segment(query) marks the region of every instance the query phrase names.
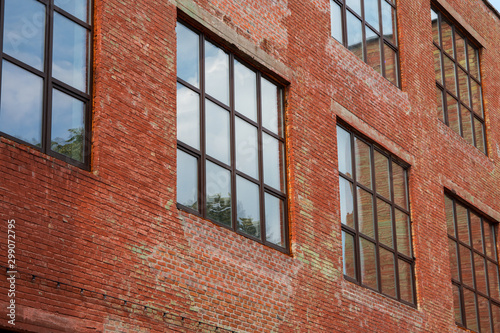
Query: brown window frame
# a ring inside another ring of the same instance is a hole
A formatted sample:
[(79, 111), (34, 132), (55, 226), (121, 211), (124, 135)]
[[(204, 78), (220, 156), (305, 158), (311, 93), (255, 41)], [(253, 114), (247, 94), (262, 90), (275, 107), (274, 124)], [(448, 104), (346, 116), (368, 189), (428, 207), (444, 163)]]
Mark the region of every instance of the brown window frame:
[[(448, 211), (449, 208), (445, 208), (447, 221), (448, 238), (450, 255), (450, 264), (452, 272), (452, 282), (454, 297), (454, 304), (456, 324), (462, 327), (475, 331), (485, 333), (493, 332), (494, 319), (492, 313), (492, 305), (497, 306), (500, 314), (500, 299), (494, 299), (491, 294), (492, 288), (490, 278), (490, 274), (495, 274), (489, 271), (489, 267), (496, 267), (497, 275), (497, 281), (500, 277), (497, 233), (498, 235), (498, 223), (493, 221), (474, 208), (464, 201), (447, 191), (445, 191), (445, 202), (451, 202), (452, 216), (449, 216)], [(475, 306), (477, 330), (471, 327), (472, 323), (468, 323), (467, 313), (464, 298), (464, 290), (474, 293), (474, 302)], [(473, 260), (469, 263), (472, 269), (472, 286), (464, 280), (462, 252), (460, 250), (462, 248), (470, 253)], [(482, 320), (478, 296), (488, 301), (488, 308), (490, 316), (489, 321), (490, 331), (482, 330), (481, 325)], [(484, 271), (487, 293), (482, 292), (478, 286), (478, 276), (476, 273), (476, 256), (483, 260), (485, 264)], [(457, 205), (466, 210), (468, 240), (463, 241), (460, 236), (465, 232), (459, 229), (459, 224), (457, 214)], [(472, 215), (479, 219), (480, 227), (482, 250), (476, 248), (478, 241), (473, 238), (473, 230), (471, 220)], [(485, 226), (490, 227), (490, 234), (493, 238), (494, 249), (493, 253), (497, 258), (492, 257), (488, 254), (485, 231)], [(453, 263), (452, 248), (453, 244), (456, 259), (455, 263)], [(458, 308), (456, 302), (457, 296), (459, 301), (459, 306)], [(500, 280), (497, 288), (500, 289)], [(496, 323), (498, 329), (500, 325)], [(459, 275), (456, 277), (453, 276), (455, 274)], [(458, 290), (458, 294), (454, 293)]]
[[(214, 37), (204, 29), (198, 29), (196, 25), (180, 18), (176, 21), (199, 36), (199, 82), (197, 87), (177, 76), (177, 85), (181, 85), (196, 93), (200, 96), (199, 106), (200, 124), (199, 131), (200, 145), (199, 150), (177, 139), (177, 149), (197, 159), (197, 203), (195, 208), (177, 202), (177, 208), (201, 217), (250, 239), (287, 254), (290, 254), (289, 237), (287, 188), (286, 173), (286, 136), (284, 122), (284, 114), (285, 86), (261, 70), (262, 66), (250, 64), (232, 49), (224, 45), (220, 38)], [(227, 225), (209, 217), (207, 213), (207, 161), (230, 172), (231, 206), (231, 225)], [(205, 100), (213, 103), (230, 113), (229, 119), (230, 159), (229, 164), (220, 161), (207, 153), (205, 131), (206, 117), (206, 105)], [(227, 53), (229, 57), (229, 101), (227, 105), (207, 93), (205, 81), (205, 61), (204, 56), (205, 42), (208, 42)], [(237, 215), (237, 176), (258, 186), (259, 195), (260, 237), (256, 237), (248, 233), (238, 230)], [(236, 168), (236, 119), (240, 119), (257, 128), (258, 146), (258, 177), (255, 178)], [(256, 73), (257, 122), (251, 119), (236, 110), (235, 103), (235, 61)], [(264, 176), (263, 135), (268, 135), (279, 142), (280, 173), (282, 190), (277, 189), (265, 183)], [(262, 80), (268, 81), (277, 87), (278, 95), (278, 111), (281, 115), (278, 121), (278, 134), (274, 133), (263, 125), (261, 101), (262, 97), (261, 84)], [(266, 223), (265, 198), (268, 194), (282, 202), (280, 213), (283, 220), (282, 238), (283, 246), (271, 242), (266, 239)]]
[[(340, 123), (337, 127), (337, 138), (339, 128), (350, 134), (350, 143), (351, 158), (350, 162), (352, 175), (346, 174), (340, 171), (340, 160), (339, 164), (339, 182), (343, 179), (348, 182), (353, 189), (360, 189), (371, 194), (374, 233), (373, 237), (360, 232), (358, 205), (358, 190), (351, 190), (353, 198), (352, 205), (354, 228), (341, 222), (341, 228), (343, 235), (343, 260), (345, 265), (346, 257), (345, 252), (344, 233), (354, 238), (354, 245), (355, 277), (348, 275), (344, 272), (344, 278), (349, 281), (380, 293), (405, 304), (416, 307), (417, 302), (415, 272), (415, 260), (413, 248), (408, 179), (409, 166), (391, 154), (357, 132)], [(374, 288), (363, 283), (361, 276), (360, 239), (366, 240), (375, 245), (377, 273), (377, 287)], [(368, 187), (359, 182), (356, 168), (355, 139), (370, 147), (371, 181), (372, 185)], [(377, 191), (374, 153), (377, 152), (388, 159), (388, 171), (390, 176), (389, 187), (391, 199), (386, 198)], [(378, 222), (378, 199), (390, 206), (390, 210), (393, 248), (381, 242), (379, 238)], [(382, 284), (382, 264), (380, 254), (380, 248), (393, 254), (394, 262), (395, 296), (384, 292)], [(398, 250), (398, 240), (395, 213), (396, 209), (407, 216), (409, 244), (409, 256)], [(395, 203), (393, 162), (404, 170), (404, 181), (406, 208)], [(401, 295), (400, 274), (400, 260), (411, 266), (411, 301), (403, 299)], [(342, 190), (339, 188), (340, 196)]]
[[(88, 0), (88, 11), (87, 16), (89, 24), (54, 4), (54, 0), (35, 0), (46, 6), (46, 14), (44, 32), (44, 57), (42, 70), (37, 69), (11, 55), (4, 53), (3, 45), (4, 29), (5, 1), (1, 1), (0, 34), (0, 47), (1, 51), (0, 68), (0, 79), (3, 73), (3, 62), (6, 61), (38, 77), (43, 79), (41, 130), (41, 142), (38, 146), (4, 132), (0, 132), (1, 136), (30, 147), (43, 153), (61, 160), (85, 170), (90, 170), (91, 150), (91, 144), (92, 98), (91, 93), (92, 89), (93, 29), (93, 0)], [(86, 56), (87, 73), (86, 82), (86, 91), (84, 92), (52, 76), (53, 43), (55, 12), (86, 30), (88, 34)], [(55, 89), (79, 101), (84, 103), (83, 126), (83, 140), (82, 162), (62, 153), (52, 150), (51, 145), (52, 105), (52, 94)]]
[[(368, 28), (376, 35), (380, 38), (379, 50), (380, 54), (380, 73), (376, 68), (372, 67), (390, 82), (400, 89), (401, 85), (400, 68), (400, 63), (398, 43), (398, 38), (397, 7), (395, 1), (391, 0), (378, 0), (378, 27), (371, 25), (366, 19), (364, 2), (368, 0), (360, 0), (360, 14), (353, 9), (347, 6), (346, 0), (330, 0), (330, 10), (332, 10), (332, 5), (336, 5), (340, 6), (341, 14), (342, 40), (338, 40), (333, 34), (333, 27), (331, 27), (332, 36), (345, 47), (349, 50), (348, 41), (348, 35), (347, 14), (350, 13), (361, 22), (362, 30), (363, 58), (361, 60), (368, 64), (367, 44), (366, 35), (366, 28)], [(391, 6), (394, 13), (393, 21), (395, 26), (395, 30), (393, 33), (394, 42), (390, 41), (383, 32), (383, 22), (381, 5), (384, 1), (386, 4)], [(396, 83), (386, 76), (385, 46), (395, 52), (396, 58), (395, 62), (396, 70)]]
[[(480, 56), (480, 46), (468, 36), (466, 32), (454, 23), (452, 19), (436, 6), (431, 6), (431, 20), (433, 27), (433, 46), (434, 68), (436, 76), (436, 93), (439, 119), (461, 136), (470, 144), (474, 146), (487, 155), (487, 141), (485, 122), (485, 112), (482, 91), (482, 86), (480, 70), (481, 65)], [(443, 38), (443, 22), (447, 24), (451, 30), (451, 46), (453, 49), (453, 54), (449, 54), (446, 49)], [(453, 80), (455, 87), (449, 87), (447, 83), (448, 77), (446, 73), (445, 61), (453, 63), (454, 73)], [(458, 106), (455, 117), (457, 117), (458, 129), (455, 124), (450, 124), (450, 101), (454, 101), (453, 103)], [(458, 40), (463, 40), (463, 49), (465, 60), (465, 66), (460, 63), (457, 47), (457, 38), (460, 37)], [(468, 112), (470, 125), (470, 137), (467, 136), (464, 128), (463, 113)], [(477, 71), (477, 76), (472, 72), (470, 55), (471, 49), (475, 52)], [(459, 82), (461, 82), (459, 73), (465, 73), (466, 77), (467, 93), (465, 97)], [(479, 106), (474, 102), (472, 84), (473, 82), (479, 90)], [(437, 14), (438, 44), (436, 41), (434, 29), (434, 14)], [(482, 135), (476, 133), (476, 123), (481, 127)], [(436, 67), (439, 62), (440, 68)], [(478, 142), (482, 139), (482, 143)]]

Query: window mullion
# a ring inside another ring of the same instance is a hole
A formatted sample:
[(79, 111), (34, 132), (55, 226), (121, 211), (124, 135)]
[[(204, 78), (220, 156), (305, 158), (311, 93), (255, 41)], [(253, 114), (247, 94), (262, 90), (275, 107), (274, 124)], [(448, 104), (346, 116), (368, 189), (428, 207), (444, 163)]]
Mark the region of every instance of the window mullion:
[(46, 6), (46, 19), (45, 21), (46, 25), (45, 36), (45, 57), (44, 80), (44, 91), (43, 95), (44, 97), (42, 117), (42, 152), (48, 154), (50, 150), (52, 115), (52, 93), (53, 89), (52, 74), (53, 41), (54, 28), (53, 26), (54, 18), (54, 6), (53, 1), (49, 1)]
[(199, 54), (200, 82), (200, 98), (199, 102), (200, 122), (200, 152), (201, 154), (199, 164), (199, 190), (198, 197), (200, 205), (199, 211), (204, 218), (207, 218), (206, 203), (206, 191), (207, 187), (206, 180), (206, 150), (205, 127), (206, 120), (205, 113), (205, 59), (204, 61), (205, 53), (205, 40), (204, 35), (200, 34), (199, 41)]
[(236, 178), (236, 167), (235, 126), (235, 113), (234, 84), (234, 55), (231, 53), (229, 53), (229, 97), (230, 115), (229, 119), (230, 123), (230, 133), (229, 137), (230, 143), (230, 161), (231, 183), (231, 208), (232, 224), (231, 226), (233, 230), (237, 231), (237, 199)]

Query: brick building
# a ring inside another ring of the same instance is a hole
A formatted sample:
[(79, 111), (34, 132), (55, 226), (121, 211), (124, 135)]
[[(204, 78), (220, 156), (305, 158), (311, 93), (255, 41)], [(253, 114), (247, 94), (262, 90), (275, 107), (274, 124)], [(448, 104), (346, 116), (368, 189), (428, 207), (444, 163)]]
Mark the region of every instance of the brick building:
[(0, 174), (1, 266), (7, 272), (0, 285), (0, 328), (22, 332), (397, 332), (500, 332), (499, 230), (500, 204), (500, 14), (486, 0), (262, 0), (258, 1), (180, 0), (1, 0)]

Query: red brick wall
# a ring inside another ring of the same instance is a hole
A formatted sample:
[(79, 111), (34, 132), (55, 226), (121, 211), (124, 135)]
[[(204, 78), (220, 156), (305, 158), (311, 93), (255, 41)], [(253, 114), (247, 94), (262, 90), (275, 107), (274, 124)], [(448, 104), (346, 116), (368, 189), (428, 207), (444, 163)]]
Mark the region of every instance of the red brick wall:
[[(444, 203), (444, 187), (494, 219), (500, 221), (500, 57), (500, 19), (478, 0), (438, 0), (481, 45), (481, 70), (487, 123), (488, 157), (483, 154), (437, 119), (429, 0), (398, 1), (398, 14), (402, 87), (398, 89), (329, 36), (329, 0), (220, 1), (204, 0), (154, 1), (94, 0), (94, 59), (93, 138), (91, 172), (84, 171), (9, 140), (0, 137), (0, 257), (6, 258), (7, 220), (16, 219), (16, 257), (19, 273), (16, 283), (16, 328), (37, 332), (198, 331), (283, 332), (460, 332), (454, 322)], [(266, 68), (273, 76), (289, 83), (286, 94), (288, 184), (291, 255), (285, 255), (176, 208), (176, 33), (177, 3), (185, 17), (243, 53), (252, 64)], [(356, 285), (343, 279), (336, 141), (337, 117), (411, 165), (409, 182), (414, 246), (416, 261), (417, 308), (413, 308)], [(8, 301), (6, 276), (0, 284), (0, 309), (5, 309)], [(0, 326), (10, 328), (5, 312), (0, 310)]]

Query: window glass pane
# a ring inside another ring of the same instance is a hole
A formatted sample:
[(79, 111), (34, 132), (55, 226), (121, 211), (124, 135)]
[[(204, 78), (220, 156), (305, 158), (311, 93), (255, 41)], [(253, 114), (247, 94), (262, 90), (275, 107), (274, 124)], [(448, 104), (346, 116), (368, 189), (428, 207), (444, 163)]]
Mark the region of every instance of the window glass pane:
[(385, 70), (385, 77), (392, 83), (397, 86), (398, 86), (398, 68), (397, 55), (395, 51), (391, 48), (388, 46), (384, 44), (384, 48)]
[(227, 164), (230, 164), (230, 138), (229, 119), (230, 115), (228, 111), (211, 102), (207, 98), (206, 103), (206, 148), (207, 154)]
[(249, 69), (245, 66), (235, 60), (234, 65), (234, 78), (235, 100), (235, 107), (236, 111), (256, 122), (257, 122), (257, 102), (256, 79), (256, 73)]
[(393, 240), (392, 219), (391, 206), (382, 200), (377, 198), (377, 210), (378, 226), (378, 230), (379, 242), (392, 248), (393, 248)]
[(454, 237), (456, 237), (455, 232), (455, 228), (453, 210), (453, 201), (447, 196), (445, 196), (445, 209), (447, 224), (448, 234)]
[(4, 60), (2, 70), (1, 104), (0, 107), (0, 131), (39, 147), (41, 146), (42, 108), (43, 99), (42, 95), (43, 91), (43, 79)]
[(360, 257), (361, 279), (363, 284), (374, 289), (378, 290), (377, 269), (377, 265), (375, 248), (375, 244), (367, 240), (360, 238)]
[(88, 5), (87, 0), (56, 0), (54, 1), (55, 5), (59, 7), (78, 18), (79, 19), (85, 22), (88, 22)]
[(373, 207), (373, 199), (372, 195), (368, 192), (358, 187), (357, 208), (359, 228), (360, 232), (370, 237), (375, 238), (374, 230)]
[(485, 243), (486, 251), (487, 256), (494, 260), (498, 259), (496, 257), (496, 248), (494, 234), (494, 230), (493, 225), (485, 221), (483, 221), (483, 227), (485, 239)]
[(446, 56), (445, 55), (443, 59), (444, 61), (445, 85), (448, 90), (454, 94), (457, 94), (456, 85), (456, 79), (455, 64), (451, 59)]
[(431, 9), (431, 17), (432, 25), (433, 41), (438, 45), (440, 45), (439, 28), (438, 14)]
[[(236, 154), (236, 168), (241, 171), (258, 180), (258, 152), (257, 131), (256, 127), (237, 117), (235, 118), (235, 132), (236, 140), (235, 144)], [(278, 145), (276, 144), (274, 148), (279, 157)], [(278, 176), (277, 180), (279, 181), (279, 168), (278, 171)], [(269, 147), (265, 149), (271, 148)]]
[(453, 284), (452, 289), (453, 287), (454, 307), (455, 321), (462, 324), (463, 322), (461, 312), (461, 297), (459, 287)]
[(196, 158), (180, 150), (177, 150), (177, 201), (178, 203), (196, 210), (198, 210), (198, 162)]
[(467, 326), (467, 328), (476, 331), (478, 331), (478, 327), (476, 309), (476, 305), (475, 294), (471, 291), (465, 288), (463, 289), (464, 297), (464, 302), (465, 314)]
[(479, 70), (477, 49), (476, 49), (469, 44), (468, 45), (468, 52), (469, 68), (470, 74), (474, 76), (476, 79), (480, 79)]
[(482, 100), (481, 95), (481, 88), (479, 84), (475, 81), (471, 79), (471, 91), (472, 99), (473, 109), (475, 113), (481, 116), (483, 116)]
[(408, 215), (401, 211), (395, 208), (396, 236), (397, 234), (397, 251), (408, 256), (411, 256), (410, 229), (409, 220)]
[(474, 279), (472, 267), (472, 255), (470, 250), (462, 245), (459, 245), (460, 257), (460, 263), (462, 278), (462, 282), (469, 286), (470, 287), (474, 287)]
[(397, 297), (396, 292), (395, 266), (393, 253), (382, 248), (379, 248), (380, 258), (381, 272), (381, 276), (382, 292), (393, 297)]
[(470, 245), (469, 234), (467, 210), (465, 207), (458, 203), (457, 202), (455, 206), (456, 208), (456, 214), (458, 233), (458, 239), (462, 242), (468, 245)]
[(490, 313), (489, 305), (489, 301), (485, 298), (478, 295), (479, 316), (481, 329), (481, 332), (491, 332)]
[[(364, 0), (364, 7), (365, 21), (378, 31), (380, 30), (379, 25), (379, 17), (378, 0)], [(367, 44), (368, 42), (368, 37), (367, 39)]]
[(452, 279), (454, 279), (458, 281), (460, 280), (459, 276), (458, 269), (457, 245), (455, 241), (450, 239), (448, 239), (449, 243), (450, 267), (451, 267)]
[(470, 107), (469, 90), (469, 83), (467, 74), (463, 70), (459, 68), (458, 71), (458, 82), (460, 95), (460, 99), (466, 106)]
[(361, 21), (348, 11), (347, 10), (347, 15), (346, 19), (347, 23), (347, 35), (348, 49), (354, 53), (359, 59), (363, 60), (363, 46), (362, 25)]
[(200, 103), (199, 99), (199, 95), (190, 89), (179, 83), (177, 85), (177, 139), (197, 149), (200, 149), (200, 116), (199, 107)]
[(237, 194), (237, 230), (247, 234), (259, 238), (261, 234), (260, 221), (259, 191), (259, 187), (258, 185), (239, 176), (238, 175), (236, 180)]
[(450, 128), (457, 133), (460, 134), (460, 124), (458, 114), (458, 106), (457, 102), (450, 94), (446, 94), (447, 98), (447, 108), (448, 120)]
[(331, 8), (331, 34), (335, 39), (341, 43), (343, 43), (342, 30), (342, 21), (341, 8), (337, 3), (332, 0), (330, 0)]
[(500, 301), (500, 284), (498, 272), (498, 266), (492, 262), (488, 261), (488, 275), (489, 279), (490, 297), (496, 300), (497, 302)]
[(53, 55), (53, 77), (66, 83), (84, 92), (87, 92), (87, 69), (88, 53), (89, 35), (86, 29), (55, 12), (54, 17)]
[(375, 181), (376, 185), (377, 193), (390, 200), (391, 199), (390, 190), (390, 184), (389, 163), (388, 158), (376, 150), (374, 152), (375, 176)]
[(198, 88), (199, 86), (199, 36), (191, 30), (178, 22), (176, 29), (177, 35), (177, 76), (187, 82)]
[(382, 15), (383, 31), (383, 35), (385, 39), (391, 42), (396, 45), (397, 43), (397, 36), (395, 35), (396, 29), (396, 12), (393, 7), (383, 0), (381, 1)]
[(206, 92), (211, 96), (223, 103), (227, 105), (229, 104), (229, 56), (221, 49), (209, 42), (205, 40), (205, 74)]
[(6, 0), (4, 12), (4, 29), (3, 52), (10, 55), (27, 64), (39, 70), (43, 71), (44, 63), (45, 24), (45, 13), (46, 9), (44, 5), (37, 1), (31, 0)]
[(437, 103), (438, 107), (437, 110), (437, 114), (440, 120), (442, 120), (444, 123), (445, 121), (443, 109), (443, 91), (437, 85), (436, 87)]
[(476, 145), (477, 148), (484, 153), (486, 153), (485, 149), (484, 136), (484, 125), (479, 119), (475, 117), (474, 120), (475, 135)]
[(454, 58), (452, 28), (449, 23), (445, 20), (442, 20), (441, 23), (442, 44), (442, 48), (443, 48), (445, 52), (447, 52), (450, 57)]
[(349, 227), (354, 228), (353, 200), (353, 185), (348, 181), (341, 177), (340, 177), (339, 181), (340, 193), (340, 202), (341, 222)]
[(207, 217), (215, 221), (223, 224), (227, 226), (231, 226), (231, 186), (230, 171), (220, 167), (210, 161), (206, 161), (206, 205)]
[(84, 120), (85, 110), (85, 104), (81, 101), (59, 91), (54, 89), (52, 97), (52, 113), (51, 136), (51, 150), (65, 155), (82, 163), (84, 159), (85, 133), (85, 124)]
[(278, 140), (271, 136), (265, 133), (264, 132), (262, 137), (263, 143), (263, 155), (264, 177), (264, 182), (278, 190), (285, 191), (285, 186), (283, 168), (284, 164), (283, 159), (283, 146)]
[(350, 134), (340, 127), (337, 126), (337, 141), (338, 155), (339, 171), (345, 174), (350, 177), (352, 177), (351, 147)]
[(357, 279), (355, 264), (355, 257), (354, 238), (353, 236), (342, 231), (343, 256), (343, 273), (348, 276)]
[(441, 55), (441, 51), (437, 48), (434, 45), (434, 50), (433, 52), (434, 56), (434, 60), (435, 78), (438, 83), (443, 84), (442, 77)]
[(412, 303), (414, 302), (413, 295), (413, 275), (411, 265), (403, 260), (399, 259), (398, 262), (399, 273), (400, 291), (400, 295), (401, 299), (406, 301)]
[(473, 245), (474, 249), (475, 249), (481, 253), (484, 253), (483, 244), (483, 239), (481, 229), (481, 219), (478, 215), (471, 211), (470, 212), (470, 219), (471, 233)]
[(463, 106), (461, 106), (461, 111), (462, 131), (462, 135), (467, 142), (472, 145), (474, 144), (473, 134), (472, 129), (472, 125), (471, 114), (468, 109), (467, 109)]
[(262, 103), (262, 124), (264, 127), (272, 132), (281, 136), (282, 132), (281, 118), (279, 105), (280, 101), (279, 97), (279, 90), (277, 86), (264, 78), (262, 78), (261, 81)]
[(361, 4), (360, 0), (346, 0), (346, 5), (360, 16), (361, 16)]
[(457, 55), (457, 60), (460, 65), (465, 69), (467, 70), (467, 64), (465, 42), (462, 36), (458, 33), (456, 33), (455, 36), (455, 40)]
[(407, 195), (406, 170), (395, 162), (392, 162), (393, 177), (394, 195), (394, 202), (401, 207), (408, 209), (407, 200)]
[(370, 146), (365, 143), (359, 139), (355, 137), (354, 142), (355, 155), (356, 177), (358, 182), (368, 187), (368, 188), (372, 188), (371, 177), (371, 161)]
[(281, 246), (285, 246), (285, 234), (284, 225), (285, 217), (284, 219), (285, 210), (283, 201), (267, 193), (265, 195), (265, 217), (266, 237), (266, 241)]
[(485, 261), (483, 257), (475, 253), (474, 254), (475, 274), (476, 288), (478, 291), (486, 295), (488, 294), (487, 284), (486, 277), (486, 268)]
[(380, 37), (367, 26), (366, 27), (366, 37), (367, 57), (366, 61), (368, 65), (372, 67), (376, 71), (382, 75), (381, 66), (380, 41)]

